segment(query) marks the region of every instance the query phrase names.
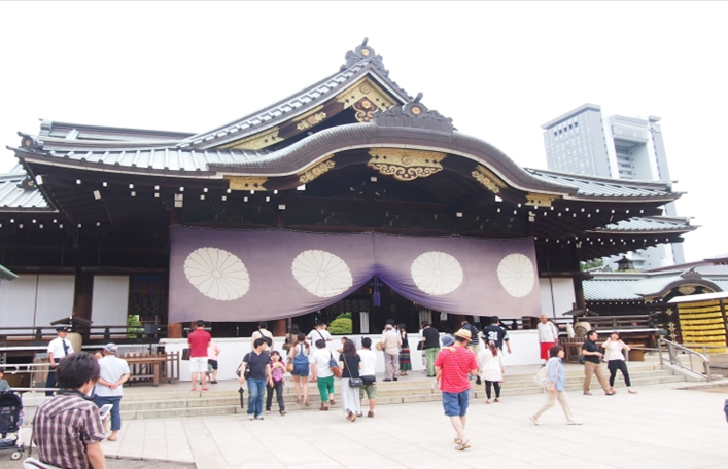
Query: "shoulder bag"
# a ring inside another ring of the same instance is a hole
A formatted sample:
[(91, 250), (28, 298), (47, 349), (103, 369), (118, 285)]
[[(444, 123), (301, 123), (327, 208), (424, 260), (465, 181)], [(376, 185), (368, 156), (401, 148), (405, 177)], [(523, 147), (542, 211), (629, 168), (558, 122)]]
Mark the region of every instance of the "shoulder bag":
[(548, 390), (550, 383), (549, 378), (549, 374), (548, 369), (549, 371), (550, 361), (545, 366), (541, 368), (537, 374), (533, 376), (532, 381), (537, 384), (544, 390)]
[(350, 377), (349, 380), (349, 387), (353, 388), (357, 388), (362, 386), (363, 384), (362, 379), (357, 377), (358, 378), (351, 377), (351, 371), (348, 366), (347, 359), (346, 361), (346, 356), (342, 356), (345, 366), (349, 372)]
[(340, 378), (342, 375), (342, 371), (338, 364), (334, 358), (332, 353), (330, 352), (331, 357), (330, 360), (329, 365), (331, 370), (336, 377)]

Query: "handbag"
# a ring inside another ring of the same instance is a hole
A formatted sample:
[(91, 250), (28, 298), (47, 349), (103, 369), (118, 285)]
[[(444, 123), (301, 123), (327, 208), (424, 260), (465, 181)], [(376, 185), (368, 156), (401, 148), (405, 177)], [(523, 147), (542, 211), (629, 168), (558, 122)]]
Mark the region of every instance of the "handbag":
[(547, 391), (550, 386), (550, 383), (548, 373), (549, 364), (547, 362), (547, 365), (541, 368), (537, 374), (533, 376), (532, 381), (537, 384), (543, 389)]
[(582, 365), (584, 365), (586, 360), (586, 356), (582, 354), (579, 357), (579, 363)]
[(329, 364), (331, 370), (336, 377), (340, 378), (342, 375), (342, 371), (335, 360), (332, 353), (330, 351), (331, 358)]
[(419, 341), (417, 345), (416, 350), (421, 351), (423, 350), (423, 346), (424, 342), (423, 341)]
[[(245, 379), (247, 379), (249, 375), (250, 371), (250, 366), (249, 362), (246, 361), (249, 360), (249, 354), (246, 354), (241, 363), (236, 370), (236, 375), (241, 378), (241, 373)], [(244, 371), (242, 370), (243, 363), (247, 363), (247, 365)]]
[(189, 359), (189, 350), (190, 349), (186, 348), (182, 350), (182, 353), (181, 360), (188, 361)]
[(350, 377), (349, 380), (349, 387), (354, 388), (358, 388), (362, 386), (363, 384), (362, 379), (358, 377), (357, 378), (351, 377), (351, 372), (348, 367), (348, 363), (347, 362), (346, 357), (344, 357), (344, 362), (345, 366), (349, 372)]

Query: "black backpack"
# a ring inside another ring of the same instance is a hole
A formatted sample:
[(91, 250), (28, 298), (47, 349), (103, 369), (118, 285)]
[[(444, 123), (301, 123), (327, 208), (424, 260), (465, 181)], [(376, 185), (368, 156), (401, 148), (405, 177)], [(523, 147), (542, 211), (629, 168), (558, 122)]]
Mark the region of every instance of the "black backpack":
[(273, 342), (272, 338), (264, 334), (260, 331), (258, 331), (261, 336), (265, 341), (267, 344), (269, 348), (273, 346)]

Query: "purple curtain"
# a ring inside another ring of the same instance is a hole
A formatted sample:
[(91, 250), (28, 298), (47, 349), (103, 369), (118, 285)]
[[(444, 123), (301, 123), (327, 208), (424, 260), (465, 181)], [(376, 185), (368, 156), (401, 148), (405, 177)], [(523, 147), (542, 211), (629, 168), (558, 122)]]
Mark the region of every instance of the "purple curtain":
[(508, 318), (539, 315), (541, 310), (533, 240), (479, 240), (453, 237), (445, 238), (417, 238), (370, 233), (354, 234), (323, 234), (276, 230), (231, 231), (175, 227), (171, 231), (169, 322), (184, 322), (203, 318), (210, 321), (245, 322), (286, 318), (317, 311), (344, 298), (376, 276), (394, 291), (428, 308), (449, 313)]

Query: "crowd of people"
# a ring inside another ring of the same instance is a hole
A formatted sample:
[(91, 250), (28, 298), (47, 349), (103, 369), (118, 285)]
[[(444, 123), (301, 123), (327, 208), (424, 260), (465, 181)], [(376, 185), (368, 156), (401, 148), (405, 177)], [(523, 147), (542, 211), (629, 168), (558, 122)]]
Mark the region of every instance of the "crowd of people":
[[(321, 405), (318, 410), (326, 411), (336, 403), (335, 377), (340, 379), (341, 410), (351, 423), (363, 416), (362, 405), (365, 397), (368, 401), (367, 418), (374, 418), (377, 399), (377, 354), (371, 346), (382, 352), (385, 372), (383, 381), (395, 381), (412, 370), (410, 344), (406, 326), (389, 320), (376, 344), (371, 337), (361, 337), (359, 351), (351, 338), (341, 337), (341, 347), (335, 353), (326, 346), (333, 338), (324, 324), (317, 324), (309, 335), (293, 330), (283, 345), (284, 353), (275, 349), (274, 339), (265, 322), (261, 322), (251, 338), (251, 351), (245, 354), (238, 370), (241, 387), (246, 384), (249, 395), (247, 413), (249, 420), (264, 420), (264, 414), (270, 414), (275, 395), (281, 417), (287, 414), (283, 395), (286, 373), (290, 373), (299, 403), (309, 406), (308, 383), (317, 383)], [(116, 356), (118, 347), (110, 342), (95, 356), (75, 352), (67, 336), (68, 326), (58, 326), (56, 338), (49, 343), (48, 352), (50, 367), (46, 384), (52, 397), (41, 405), (34, 416), (32, 440), (43, 463), (71, 469), (103, 469), (106, 463), (99, 443), (104, 439), (114, 442), (121, 427), (120, 410), (124, 384), (130, 379), (130, 369), (126, 361)], [(416, 348), (421, 352), (427, 375), (436, 379), (431, 390), (439, 389), (442, 393), (444, 414), (448, 417), (455, 432), (455, 449), (461, 451), (472, 446), (465, 429), (473, 384), (485, 386), (486, 404), (499, 402), (505, 368), (504, 353), (512, 353), (508, 330), (494, 317), (482, 331), (465, 320), (456, 332), (447, 329), (443, 334), (427, 322), (423, 322)], [(589, 330), (582, 351), (585, 374), (583, 393), (590, 396), (591, 375), (595, 375), (606, 396), (615, 394), (614, 384), (617, 370), (623, 374), (628, 393), (633, 393), (624, 353), (630, 350), (616, 331), (599, 346), (596, 331)], [(541, 355), (544, 360), (547, 398), (543, 406), (528, 419), (539, 426), (541, 415), (559, 401), (568, 425), (582, 425), (573, 417), (565, 390), (564, 349), (558, 342), (558, 329), (544, 314), (538, 327)], [(192, 385), (191, 390), (207, 391), (207, 383), (216, 384), (220, 349), (206, 330), (204, 321), (200, 320), (187, 338)], [(610, 377), (608, 382), (600, 362), (605, 358), (602, 349), (607, 353)], [(0, 392), (10, 390), (0, 368)], [(103, 416), (99, 408), (108, 410)]]

